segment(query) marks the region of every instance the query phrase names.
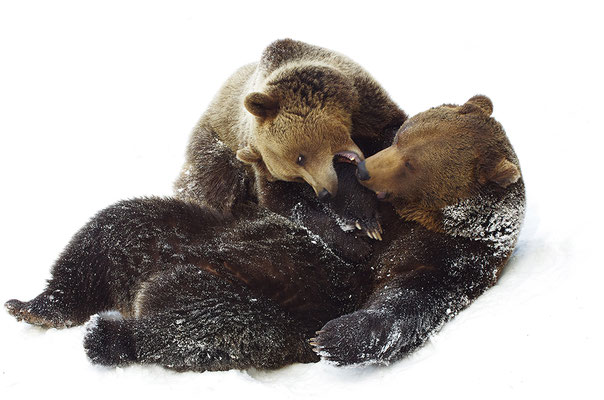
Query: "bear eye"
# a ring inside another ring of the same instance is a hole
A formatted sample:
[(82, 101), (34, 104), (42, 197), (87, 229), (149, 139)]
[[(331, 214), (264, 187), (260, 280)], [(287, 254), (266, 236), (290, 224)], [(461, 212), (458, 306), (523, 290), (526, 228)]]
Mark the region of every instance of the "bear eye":
[(305, 156), (301, 154), (300, 154), (297, 159), (296, 163), (301, 166), (303, 166), (305, 164), (306, 160)]
[(406, 160), (404, 164), (406, 168), (410, 170), (414, 170), (414, 166), (412, 165), (410, 161)]

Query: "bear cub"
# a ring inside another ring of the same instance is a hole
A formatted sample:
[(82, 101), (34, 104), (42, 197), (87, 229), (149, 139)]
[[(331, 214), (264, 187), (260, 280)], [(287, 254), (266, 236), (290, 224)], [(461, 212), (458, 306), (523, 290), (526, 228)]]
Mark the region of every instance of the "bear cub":
[[(158, 364), (179, 370), (222, 370), (236, 368), (276, 368), (295, 362), (318, 361), (308, 342), (313, 333), (331, 319), (354, 310), (363, 300), (368, 274), (360, 265), (351, 264), (334, 253), (320, 237), (294, 222), (255, 204), (243, 204), (233, 209), (231, 217), (191, 202), (167, 198), (143, 198), (119, 202), (101, 211), (74, 236), (52, 268), (52, 276), (45, 290), (31, 301), (9, 300), (5, 305), (11, 315), (34, 325), (59, 328), (83, 324), (95, 315), (89, 325), (84, 344), (87, 354), (93, 362), (105, 365), (120, 365), (133, 362)], [(342, 183), (339, 196), (362, 206), (372, 201), (374, 194), (357, 183), (354, 165), (339, 163), (335, 168)], [(111, 309), (119, 313), (106, 314)]]
[[(352, 235), (342, 232), (339, 226), (356, 227), (369, 237), (379, 239), (378, 216), (373, 212), (344, 212), (329, 200), (337, 197), (339, 183), (333, 162), (334, 158), (356, 164), (364, 158), (388, 146), (394, 134), (407, 117), (369, 73), (351, 59), (334, 51), (289, 39), (273, 41), (263, 52), (259, 61), (242, 67), (229, 77), (199, 121), (191, 136), (184, 165), (174, 187), (176, 198), (194, 202), (228, 215), (239, 202), (255, 201), (275, 212), (298, 221), (320, 236), (336, 251), (351, 261), (363, 260), (370, 252), (349, 251), (366, 247)], [(338, 220), (331, 218), (334, 210)], [(318, 223), (320, 216), (326, 220)]]

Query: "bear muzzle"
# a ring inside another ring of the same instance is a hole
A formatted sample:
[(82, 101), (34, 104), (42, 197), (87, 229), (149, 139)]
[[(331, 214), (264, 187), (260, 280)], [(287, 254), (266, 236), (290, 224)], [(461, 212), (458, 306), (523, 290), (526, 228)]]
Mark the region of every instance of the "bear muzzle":
[(325, 200), (331, 197), (335, 197), (338, 189), (338, 179), (334, 168), (330, 161), (329, 164), (301, 171), (302, 179), (311, 185), (317, 197), (321, 200)]
[(330, 198), (331, 196), (328, 190), (324, 188), (317, 194), (318, 199), (321, 200), (326, 200)]
[(370, 179), (370, 175), (366, 167), (366, 163), (364, 159), (363, 161), (357, 164), (357, 169), (356, 173), (359, 180), (362, 181), (366, 181)]

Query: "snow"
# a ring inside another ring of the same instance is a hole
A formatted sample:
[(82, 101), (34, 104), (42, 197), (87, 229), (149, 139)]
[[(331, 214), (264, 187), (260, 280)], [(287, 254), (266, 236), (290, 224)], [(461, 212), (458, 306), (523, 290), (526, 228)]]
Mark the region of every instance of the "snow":
[(55, 2), (3, 2), (0, 6), (0, 121), (1, 237), (3, 261), (0, 271), (0, 300), (32, 298), (42, 290), (51, 265), (70, 238), (95, 212), (121, 199), (147, 195), (169, 195), (184, 159), (184, 150), (193, 125), (227, 76), (239, 66), (259, 58), (264, 46), (276, 38), (291, 37), (338, 50), (367, 68), (410, 115), (442, 103), (462, 103), (478, 92), (488, 95), (494, 103), (494, 115), (503, 125), (520, 159), (527, 194), (526, 218), (515, 253), (497, 285), (452, 320), (417, 353), (388, 367), (341, 368), (325, 363), (291, 366), (278, 371), (235, 371), (208, 373), (178, 373), (147, 365), (113, 369), (90, 365), (81, 346), (85, 327), (46, 331), (17, 322), (5, 312), (0, 312), (0, 392), (3, 398), (98, 398), (135, 396), (147, 399), (229, 397), (261, 398), (398, 397), (530, 398), (601, 398), (602, 316), (601, 286), (603, 265), (598, 253), (601, 243), (601, 150), (602, 70), (601, 39), (604, 34), (594, 2), (506, 2), (495, 5), (472, 1), (396, 5), (379, 1), (342, 3), (313, 1), (293, 4), (279, 2), (208, 5), (203, 2)]

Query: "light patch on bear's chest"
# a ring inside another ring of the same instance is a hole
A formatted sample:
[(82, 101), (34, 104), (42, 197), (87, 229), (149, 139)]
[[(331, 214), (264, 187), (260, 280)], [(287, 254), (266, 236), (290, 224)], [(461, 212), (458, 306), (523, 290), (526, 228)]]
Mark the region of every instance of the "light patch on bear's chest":
[(499, 197), (489, 193), (479, 195), (461, 201), (454, 205), (448, 206), (442, 210), (444, 231), (448, 234), (455, 236), (459, 236), (483, 242), (493, 248), (495, 257), (505, 256), (513, 250), (520, 231), (525, 211), (525, 202), (524, 191), (522, 183), (517, 183), (504, 195)]

